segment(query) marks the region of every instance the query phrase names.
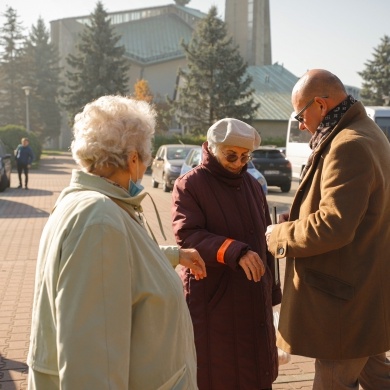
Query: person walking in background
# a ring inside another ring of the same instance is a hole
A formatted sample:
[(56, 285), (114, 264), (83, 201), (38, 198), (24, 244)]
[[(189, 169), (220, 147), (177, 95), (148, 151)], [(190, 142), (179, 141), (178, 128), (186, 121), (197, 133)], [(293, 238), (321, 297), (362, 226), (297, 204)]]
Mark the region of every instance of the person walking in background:
[(180, 249), (176, 246), (160, 248), (145, 230), (140, 203), (146, 194), (139, 194), (143, 187), (140, 182), (151, 159), (151, 143), (154, 131), (156, 113), (148, 103), (120, 96), (104, 96), (86, 105), (75, 118), (74, 137), (71, 147), (73, 157), (82, 169), (72, 171), (71, 183), (60, 195), (41, 236), (36, 273), (29, 356), (29, 389), (47, 390), (100, 389), (120, 390), (129, 389), (196, 390), (196, 358), (191, 319), (184, 299), (181, 281), (173, 267), (179, 263), (192, 269), (197, 280), (206, 276), (204, 262), (195, 249)]
[(32, 149), (29, 145), (29, 138), (21, 138), (21, 144), (18, 145), (15, 151), (15, 155), (17, 166), (18, 176), (19, 180), (19, 184), (18, 188), (22, 188), (22, 171), (25, 177), (25, 183), (24, 181), (26, 191), (28, 188), (28, 178), (29, 168), (30, 168), (34, 158), (34, 155)]
[(363, 104), (347, 94), (344, 85), (334, 74), (322, 69), (313, 69), (304, 74), (292, 90), (292, 104), (301, 130), (312, 133), (310, 144), (313, 151), (303, 172), (300, 184), (293, 201), (289, 216), (283, 216), (282, 223), (269, 226), (266, 235), (269, 250), (277, 257), (286, 257), (286, 269), (277, 345), (289, 353), (315, 358), (315, 374), (313, 390), (358, 390), (360, 385), (363, 389), (376, 390), (390, 389), (390, 363), (386, 358), (386, 353), (390, 348), (390, 261), (389, 253), (390, 227), (390, 145), (380, 128), (368, 117)]
[(178, 245), (185, 248), (196, 248), (206, 263), (208, 277), (197, 282), (187, 269), (181, 274), (194, 328), (198, 365), (198, 385), (200, 390), (251, 390), (270, 389), (278, 373), (278, 355), (276, 345), (272, 306), (281, 303), (281, 285), (275, 283), (274, 258), (267, 250), (264, 233), (271, 222), (266, 198), (260, 184), (247, 171), (247, 163), (251, 157), (250, 152), (260, 145), (260, 137), (256, 129), (237, 119), (225, 118), (212, 125), (207, 133), (207, 140), (202, 147), (202, 163), (175, 181), (172, 197), (173, 201), (172, 212), (173, 229)]

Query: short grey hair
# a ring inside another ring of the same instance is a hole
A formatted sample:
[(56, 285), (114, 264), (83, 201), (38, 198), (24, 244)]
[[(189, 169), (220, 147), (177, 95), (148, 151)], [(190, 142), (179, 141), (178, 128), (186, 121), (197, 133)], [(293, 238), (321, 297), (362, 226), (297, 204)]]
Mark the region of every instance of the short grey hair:
[(211, 141), (208, 141), (208, 148), (210, 152), (214, 155), (216, 154), (217, 147), (221, 144), (217, 144)]
[(92, 172), (96, 167), (113, 166), (123, 168), (127, 168), (127, 158), (131, 151), (137, 151), (142, 162), (148, 164), (151, 157), (152, 141), (156, 120), (156, 113), (152, 106), (146, 102), (133, 99), (128, 97), (108, 95), (99, 98), (87, 104), (82, 111), (75, 116), (75, 122), (73, 128), (74, 139), (71, 145), (72, 156), (78, 165), (88, 172)]

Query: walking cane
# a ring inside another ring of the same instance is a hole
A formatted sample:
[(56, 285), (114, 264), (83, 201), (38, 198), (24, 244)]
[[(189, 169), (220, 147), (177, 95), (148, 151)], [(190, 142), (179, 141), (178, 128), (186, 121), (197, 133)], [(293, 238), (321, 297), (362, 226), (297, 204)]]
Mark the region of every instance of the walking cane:
[[(274, 257), (275, 276), (275, 283), (277, 286), (280, 282), (280, 278), (279, 259), (276, 257)], [(272, 219), (272, 224), (278, 224), (277, 215), (277, 211), (276, 206), (273, 206), (272, 210), (271, 221)]]

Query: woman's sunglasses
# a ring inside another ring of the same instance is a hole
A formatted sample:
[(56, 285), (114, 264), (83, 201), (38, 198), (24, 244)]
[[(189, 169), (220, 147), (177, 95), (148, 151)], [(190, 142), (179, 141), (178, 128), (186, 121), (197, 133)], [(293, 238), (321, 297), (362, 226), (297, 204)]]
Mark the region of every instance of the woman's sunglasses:
[(225, 154), (222, 150), (221, 152), (229, 163), (231, 163), (235, 162), (240, 158), (240, 160), (243, 165), (252, 159), (252, 155), (251, 154), (245, 155), (243, 155), (240, 157), (237, 154), (230, 153), (232, 154)]

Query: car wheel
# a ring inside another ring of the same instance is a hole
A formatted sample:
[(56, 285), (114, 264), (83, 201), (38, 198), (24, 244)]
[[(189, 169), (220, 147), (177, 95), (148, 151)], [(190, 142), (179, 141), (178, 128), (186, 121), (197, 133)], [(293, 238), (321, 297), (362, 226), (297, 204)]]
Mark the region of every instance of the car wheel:
[(154, 188), (158, 188), (159, 183), (153, 179), (152, 180), (152, 187)]
[(280, 190), (285, 193), (290, 191), (291, 187), (291, 182), (287, 183), (285, 183), (279, 187), (282, 189)]
[(171, 188), (167, 185), (166, 181), (164, 181), (163, 186), (163, 191), (166, 192), (170, 192)]
[(1, 177), (0, 188), (0, 192), (4, 191), (7, 187), (9, 187), (7, 175), (4, 173)]
[(168, 183), (167, 179), (166, 174), (163, 174), (163, 187), (162, 187), (164, 192), (170, 192), (171, 188)]

